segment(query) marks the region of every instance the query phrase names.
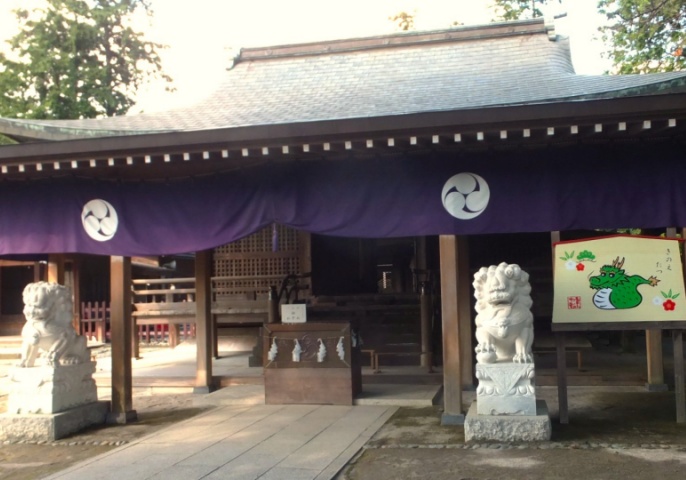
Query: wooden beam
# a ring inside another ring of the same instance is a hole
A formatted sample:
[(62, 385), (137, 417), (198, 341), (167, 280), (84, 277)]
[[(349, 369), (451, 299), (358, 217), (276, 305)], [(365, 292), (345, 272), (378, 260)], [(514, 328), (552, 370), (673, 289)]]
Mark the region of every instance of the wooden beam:
[(212, 374), (213, 330), (211, 308), (211, 292), (212, 250), (196, 251), (195, 258), (196, 317), (196, 345), (197, 351), (196, 360), (196, 379), (194, 393), (209, 393), (214, 390)]
[(464, 424), (465, 417), (462, 402), (462, 384), (460, 358), (461, 360), (460, 350), (461, 344), (459, 327), (460, 301), (460, 293), (458, 283), (458, 262), (463, 260), (458, 255), (458, 238), (450, 235), (440, 235), (439, 240), (442, 316), (443, 362), (444, 410), (441, 421), (441, 425), (457, 425)]
[(108, 423), (126, 424), (137, 419), (137, 415), (132, 406), (132, 374), (131, 351), (132, 340), (131, 291), (131, 261), (130, 257), (112, 256), (110, 263), (110, 330), (112, 349), (112, 394), (111, 411), (108, 417)]

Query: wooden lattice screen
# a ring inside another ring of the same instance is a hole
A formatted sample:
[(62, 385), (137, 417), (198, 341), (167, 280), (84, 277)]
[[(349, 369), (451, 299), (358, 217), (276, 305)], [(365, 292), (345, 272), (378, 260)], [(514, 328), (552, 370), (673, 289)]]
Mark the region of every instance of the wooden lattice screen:
[[(271, 285), (279, 286), (284, 277), (290, 274), (300, 274), (309, 270), (309, 235), (280, 225), (274, 225), (263, 229), (252, 235), (238, 241), (214, 249), (214, 277), (216, 277), (214, 284), (215, 295), (219, 298), (223, 296), (245, 296), (250, 299), (266, 295)], [(304, 292), (306, 296), (310, 292)]]

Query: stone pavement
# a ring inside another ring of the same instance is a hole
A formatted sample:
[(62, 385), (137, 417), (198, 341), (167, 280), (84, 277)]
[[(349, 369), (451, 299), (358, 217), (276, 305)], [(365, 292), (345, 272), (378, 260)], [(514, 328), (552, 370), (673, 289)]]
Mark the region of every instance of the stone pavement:
[[(26, 459), (0, 461), (0, 478), (32, 479), (30, 462), (58, 462), (49, 454), (74, 456), (74, 452), (87, 446), (92, 454), (78, 463), (68, 462), (49, 479), (86, 478), (253, 478), (363, 480), (446, 479), (608, 479), (681, 478), (686, 470), (686, 426), (674, 424), (674, 392), (648, 392), (641, 386), (571, 386), (569, 390), (570, 425), (558, 423), (556, 387), (537, 387), (537, 395), (546, 400), (553, 419), (553, 441), (528, 444), (503, 444), (488, 442), (465, 444), (463, 427), (442, 427), (440, 406), (434, 404), (435, 386), (366, 384), (358, 406), (265, 406), (263, 385), (253, 382), (244, 356), (229, 354), (215, 362), (215, 374), (234, 377), (239, 384), (207, 395), (188, 394), (194, 349), (190, 346), (179, 349), (147, 352), (144, 358), (134, 362), (134, 408), (140, 408), (142, 421), (125, 426), (112, 426), (83, 434), (55, 445), (5, 445), (0, 453), (22, 447), (27, 453)], [(150, 433), (156, 420), (145, 420), (153, 403), (173, 425)], [(107, 396), (108, 367), (106, 358), (99, 360), (102, 399)], [(465, 407), (473, 400), (473, 392), (465, 392)], [(175, 403), (167, 404), (166, 399), (179, 397)], [(11, 469), (26, 475), (12, 476)]]
[(256, 405), (252, 406), (223, 406), (76, 465), (46, 478), (58, 480), (93, 478), (105, 480), (166, 479), (207, 479), (318, 480), (331, 479), (344, 466), (395, 411), (396, 407), (376, 406)]

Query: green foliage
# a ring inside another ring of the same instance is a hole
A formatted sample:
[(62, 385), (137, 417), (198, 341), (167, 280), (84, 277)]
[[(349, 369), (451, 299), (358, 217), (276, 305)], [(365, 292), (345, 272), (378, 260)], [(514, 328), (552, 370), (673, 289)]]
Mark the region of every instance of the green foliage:
[[(511, 20), (528, 19), (544, 16), (540, 7), (546, 4), (548, 0), (494, 0), (494, 9), (498, 20), (503, 20), (507, 21)], [(563, 0), (556, 0), (560, 3)]]
[(643, 73), (682, 70), (686, 69), (686, 0), (599, 0), (598, 7), (608, 20), (608, 25), (600, 29), (606, 42), (612, 46), (608, 54), (617, 73)]
[(8, 137), (4, 136), (5, 135), (0, 134), (0, 145), (7, 145), (16, 144), (17, 142)]
[(415, 14), (402, 11), (397, 14), (388, 17), (389, 20), (396, 24), (397, 28), (402, 31), (414, 30), (414, 18)]
[(171, 78), (163, 74), (158, 51), (165, 46), (144, 40), (143, 34), (134, 30), (131, 25), (132, 16), (138, 12), (152, 15), (147, 0), (45, 0), (46, 6), (31, 12), (21, 8), (15, 11), (21, 32), (9, 41), (11, 51), (0, 58), (0, 116), (20, 118), (49, 119), (90, 118), (125, 114), (135, 102), (135, 90), (147, 80), (160, 77), (171, 83)]

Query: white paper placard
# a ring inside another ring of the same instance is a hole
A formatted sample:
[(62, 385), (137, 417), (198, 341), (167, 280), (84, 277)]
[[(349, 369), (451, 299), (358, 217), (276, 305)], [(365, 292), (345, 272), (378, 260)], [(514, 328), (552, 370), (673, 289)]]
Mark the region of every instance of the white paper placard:
[(306, 304), (282, 304), (281, 307), (281, 317), (282, 323), (306, 323)]

